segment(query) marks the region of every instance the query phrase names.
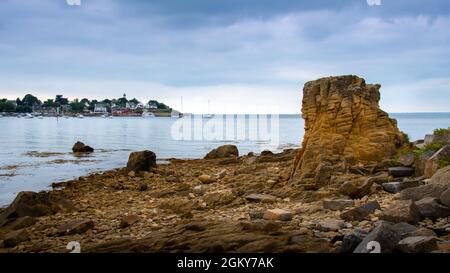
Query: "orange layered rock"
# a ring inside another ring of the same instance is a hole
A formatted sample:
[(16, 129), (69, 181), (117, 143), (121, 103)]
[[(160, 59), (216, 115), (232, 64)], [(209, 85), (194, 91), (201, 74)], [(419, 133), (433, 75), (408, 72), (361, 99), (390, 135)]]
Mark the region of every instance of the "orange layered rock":
[(302, 113), (305, 123), (305, 133), (301, 149), (296, 157), (291, 179), (299, 183), (310, 183), (323, 184), (329, 180), (329, 173), (337, 167), (341, 168), (359, 164), (374, 163), (393, 156), (402, 145), (406, 143), (406, 136), (398, 129), (396, 120), (389, 118), (388, 114), (380, 109), (379, 105), (380, 95), (380, 84), (366, 84), (364, 79), (354, 76), (340, 76), (320, 79), (306, 83), (303, 90)]

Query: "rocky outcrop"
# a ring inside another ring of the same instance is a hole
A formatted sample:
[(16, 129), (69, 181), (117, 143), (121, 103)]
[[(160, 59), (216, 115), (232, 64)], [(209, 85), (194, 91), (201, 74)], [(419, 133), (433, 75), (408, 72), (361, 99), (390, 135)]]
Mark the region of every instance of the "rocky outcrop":
[(395, 155), (398, 149), (407, 142), (404, 134), (400, 132), (394, 119), (390, 119), (387, 113), (381, 110), (379, 106), (380, 94), (380, 85), (366, 84), (364, 79), (354, 76), (341, 76), (324, 78), (306, 83), (303, 90), (302, 113), (305, 123), (305, 133), (301, 149), (298, 153), (295, 160), (291, 180), (300, 184), (318, 183), (317, 177), (321, 178), (320, 184), (327, 184), (323, 177), (317, 174), (323, 171), (323, 166), (332, 166), (344, 162), (346, 166), (351, 166), (359, 163), (366, 164), (377, 162)]
[(20, 192), (15, 199), (0, 215), (0, 226), (4, 225), (13, 221), (19, 218), (27, 216), (33, 217), (37, 217), (54, 214), (60, 211), (70, 211), (75, 209), (71, 201), (68, 200), (61, 197), (56, 197), (50, 193), (44, 192), (37, 193), (33, 192)]
[(205, 157), (205, 159), (213, 159), (222, 158), (233, 157), (237, 157), (239, 156), (239, 152), (236, 146), (234, 145), (223, 145), (209, 152)]

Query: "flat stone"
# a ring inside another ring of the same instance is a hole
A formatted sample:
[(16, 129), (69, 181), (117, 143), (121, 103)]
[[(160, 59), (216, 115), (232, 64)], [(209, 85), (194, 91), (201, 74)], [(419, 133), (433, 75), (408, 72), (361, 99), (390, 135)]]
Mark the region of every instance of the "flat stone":
[(272, 209), (266, 211), (263, 216), (263, 219), (268, 220), (273, 220), (290, 221), (292, 218), (292, 213), (286, 210), (280, 209)]
[(84, 233), (88, 230), (93, 228), (95, 223), (91, 220), (73, 220), (59, 226), (57, 232), (58, 235), (61, 236), (67, 235), (80, 234)]
[(405, 189), (410, 188), (416, 187), (420, 186), (420, 181), (414, 180), (413, 181), (397, 182), (393, 182), (383, 183), (382, 186), (384, 190), (390, 193), (392, 193), (394, 194), (399, 192)]
[(392, 167), (388, 168), (389, 175), (393, 176), (394, 177), (404, 177), (413, 176), (415, 173), (415, 169), (410, 167)]
[(354, 200), (346, 199), (325, 199), (321, 202), (323, 202), (323, 206), (325, 209), (329, 209), (335, 211), (343, 210), (343, 209), (354, 206), (355, 203)]
[(325, 220), (318, 222), (319, 230), (324, 232), (335, 231), (339, 231), (344, 225), (344, 221), (335, 219), (329, 219)]
[(415, 203), (419, 211), (423, 217), (431, 219), (436, 219), (450, 216), (450, 208), (441, 204), (438, 203), (438, 199), (431, 197), (427, 197), (425, 198), (420, 200), (416, 202)]
[(9, 233), (4, 237), (4, 247), (9, 248), (14, 247), (21, 243), (22, 242), (27, 241), (29, 240), (29, 236), (28, 232), (24, 229), (20, 229)]
[(415, 236), (413, 237), (408, 237), (404, 239), (401, 240), (398, 244), (398, 249), (403, 252), (406, 253), (428, 253), (433, 251), (437, 249), (438, 248), (437, 244), (438, 238), (433, 236)]
[(256, 194), (251, 194), (246, 196), (245, 199), (251, 202), (258, 202), (271, 203), (276, 201), (276, 197), (275, 197), (271, 195), (263, 194), (258, 194), (254, 193)]
[(32, 226), (37, 222), (36, 218), (28, 216), (24, 216), (24, 217), (19, 218), (9, 225), (8, 227), (13, 230), (17, 230), (25, 228)]
[(363, 220), (369, 215), (375, 212), (376, 209), (381, 210), (381, 208), (378, 202), (377, 201), (374, 201), (370, 202), (360, 206), (341, 213), (340, 217), (344, 220), (349, 221), (359, 221)]
[(400, 236), (394, 229), (392, 224), (384, 221), (379, 221), (376, 226), (364, 239), (358, 246), (353, 253), (370, 253), (374, 250), (370, 247), (372, 242), (377, 242), (381, 248), (380, 251), (382, 253), (392, 253), (395, 248), (400, 240)]
[(421, 219), (421, 215), (417, 207), (412, 200), (398, 200), (393, 204), (383, 211), (380, 218), (387, 221), (395, 223), (405, 222), (415, 224), (413, 223), (418, 223)]

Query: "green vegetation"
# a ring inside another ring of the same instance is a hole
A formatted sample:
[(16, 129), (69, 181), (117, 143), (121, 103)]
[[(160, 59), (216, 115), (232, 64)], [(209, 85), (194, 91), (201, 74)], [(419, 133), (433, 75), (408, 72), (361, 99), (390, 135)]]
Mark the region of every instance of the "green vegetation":
[(450, 165), (450, 156), (446, 158), (441, 160), (440, 160), (439, 164), (440, 162), (440, 168), (446, 167), (446, 166)]
[(439, 143), (433, 143), (429, 144), (420, 149), (417, 149), (413, 150), (413, 153), (418, 157), (419, 157), (426, 153), (430, 151), (434, 151), (435, 152), (439, 150), (443, 147), (443, 145)]
[[(41, 102), (38, 98), (31, 94), (26, 94), (22, 99), (18, 98), (14, 101), (4, 99), (0, 99), (0, 112), (9, 112), (26, 113), (43, 111), (56, 112), (58, 108), (61, 111), (66, 112), (81, 113), (87, 111), (94, 111), (97, 104), (102, 103), (108, 112), (111, 112), (112, 108), (126, 108), (130, 109), (134, 112), (139, 113), (143, 112), (143, 105), (135, 98), (128, 100), (125, 95), (117, 99), (105, 99), (100, 102), (94, 99), (90, 101), (87, 97), (80, 100), (77, 98), (70, 102), (68, 98), (64, 98), (63, 95), (56, 95), (54, 99), (48, 99), (43, 102)], [(173, 110), (168, 106), (155, 100), (150, 100), (147, 106), (151, 109), (157, 110), (161, 112), (169, 112)]]
[(434, 134), (437, 135), (443, 136), (442, 135), (450, 134), (450, 127), (446, 128), (448, 129), (442, 128), (441, 128), (434, 130)]
[(5, 99), (1, 99), (3, 100), (0, 100), (0, 112), (14, 112), (16, 107), (14, 103), (9, 101)]

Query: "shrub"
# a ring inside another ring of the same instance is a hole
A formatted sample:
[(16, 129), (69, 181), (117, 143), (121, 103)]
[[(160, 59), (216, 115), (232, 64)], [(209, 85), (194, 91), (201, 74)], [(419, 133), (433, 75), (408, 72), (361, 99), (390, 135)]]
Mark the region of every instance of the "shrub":
[(448, 129), (442, 128), (441, 128), (434, 130), (434, 134), (437, 135), (445, 135), (450, 133), (450, 127), (446, 128)]

